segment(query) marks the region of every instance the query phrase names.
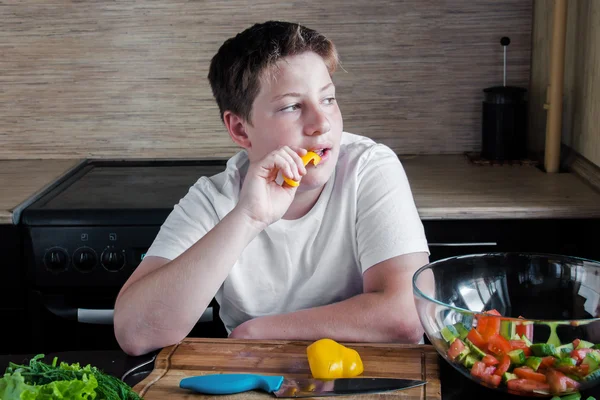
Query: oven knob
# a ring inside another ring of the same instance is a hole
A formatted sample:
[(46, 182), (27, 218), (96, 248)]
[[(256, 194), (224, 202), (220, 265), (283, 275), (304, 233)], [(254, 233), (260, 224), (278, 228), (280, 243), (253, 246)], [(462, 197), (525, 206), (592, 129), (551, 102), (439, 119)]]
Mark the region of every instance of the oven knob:
[(48, 269), (54, 272), (60, 272), (66, 270), (69, 262), (68, 254), (65, 249), (59, 248), (50, 248), (46, 253), (44, 257), (44, 263)]
[(89, 272), (95, 267), (97, 260), (95, 251), (93, 249), (84, 247), (76, 250), (73, 255), (73, 263), (76, 269), (82, 272)]
[(112, 271), (117, 271), (121, 269), (125, 264), (125, 254), (124, 250), (120, 250), (112, 248), (108, 248), (103, 251), (101, 258), (101, 262), (105, 269)]

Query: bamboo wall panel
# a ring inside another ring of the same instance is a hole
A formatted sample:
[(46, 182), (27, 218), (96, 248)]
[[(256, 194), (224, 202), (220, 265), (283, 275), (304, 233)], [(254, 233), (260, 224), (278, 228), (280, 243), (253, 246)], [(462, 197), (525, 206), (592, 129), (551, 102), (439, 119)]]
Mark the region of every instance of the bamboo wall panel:
[[(596, 165), (600, 166), (600, 96), (600, 2), (595, 0), (568, 1), (567, 20), (567, 31), (565, 53), (565, 72), (563, 106), (562, 142)], [(552, 25), (552, 2), (544, 0), (535, 0), (532, 58), (532, 99), (530, 112), (531, 148), (543, 152), (545, 141), (547, 112), (543, 108), (548, 83)]]
[(345, 0), (280, 2), (271, 0), (189, 1), (174, 0), (72, 1), (0, 1), (0, 159), (33, 158), (225, 158), (238, 151), (223, 127), (206, 78), (210, 60), (224, 40), (256, 22), (274, 18), (299, 22), (323, 32), (337, 43), (344, 69), (334, 76), (346, 129), (384, 142), (400, 153), (452, 153), (480, 150), (482, 88), (502, 84), (502, 48), (498, 42), (503, 35), (510, 35), (508, 84), (528, 87), (530, 73), (532, 2), (521, 0), (478, 1), (462, 0), (349, 1)]

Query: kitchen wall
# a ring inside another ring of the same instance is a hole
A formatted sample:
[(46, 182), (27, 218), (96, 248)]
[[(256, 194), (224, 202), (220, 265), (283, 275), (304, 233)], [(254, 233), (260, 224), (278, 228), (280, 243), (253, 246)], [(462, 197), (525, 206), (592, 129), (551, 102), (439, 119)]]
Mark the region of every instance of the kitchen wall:
[(457, 153), (480, 150), (482, 89), (502, 83), (502, 35), (512, 38), (508, 51), (508, 84), (529, 87), (533, 1), (515, 0), (480, 1), (462, 0), (349, 1), (345, 0), (280, 2), (275, 0), (210, 2), (173, 0), (143, 1), (49, 1), (3, 2), (0, 15), (0, 159), (37, 158), (219, 158), (231, 156), (237, 150), (223, 128), (206, 79), (210, 59), (223, 41), (251, 24), (269, 19), (283, 19), (302, 23), (328, 35), (338, 46), (343, 67), (334, 78), (347, 130), (372, 137), (391, 146), (398, 153)]
[[(567, 31), (565, 53), (565, 68), (563, 104), (562, 142), (599, 167), (600, 164), (600, 1), (595, 0), (568, 1), (567, 20)], [(530, 147), (543, 153), (545, 141), (547, 112), (543, 109), (549, 80), (549, 66), (553, 18), (553, 1), (535, 0), (533, 39), (530, 117), (531, 138)]]

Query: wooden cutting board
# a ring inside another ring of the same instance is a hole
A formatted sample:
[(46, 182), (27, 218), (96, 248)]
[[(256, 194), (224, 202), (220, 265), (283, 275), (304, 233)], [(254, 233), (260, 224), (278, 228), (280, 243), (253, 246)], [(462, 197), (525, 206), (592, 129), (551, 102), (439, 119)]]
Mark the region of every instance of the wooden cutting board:
[[(231, 395), (209, 396), (203, 395), (179, 388), (180, 379), (190, 376), (220, 373), (256, 373), (272, 375), (282, 375), (292, 378), (309, 378), (311, 375), (306, 354), (306, 347), (312, 342), (296, 341), (269, 341), (199, 338), (187, 338), (178, 344), (165, 348), (157, 355), (154, 368), (151, 374), (135, 386), (134, 390), (147, 400), (164, 399), (176, 400), (217, 398), (221, 400), (265, 400), (276, 396), (260, 391), (254, 391)], [(415, 388), (372, 395), (357, 395), (363, 398), (380, 398), (384, 396), (390, 400), (397, 398), (415, 400), (441, 400), (441, 387), (439, 377), (438, 354), (431, 345), (372, 344), (342, 343), (358, 351), (364, 363), (364, 377), (388, 377), (426, 380), (428, 384)], [(337, 396), (336, 399), (349, 398), (357, 399), (356, 396)]]

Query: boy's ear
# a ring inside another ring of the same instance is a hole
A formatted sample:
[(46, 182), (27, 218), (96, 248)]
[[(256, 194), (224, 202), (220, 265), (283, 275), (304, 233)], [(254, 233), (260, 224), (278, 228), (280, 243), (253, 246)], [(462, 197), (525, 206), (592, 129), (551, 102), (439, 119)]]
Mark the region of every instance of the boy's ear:
[(230, 111), (225, 111), (223, 115), (223, 119), (230, 136), (235, 143), (244, 148), (247, 149), (251, 147), (251, 142), (246, 130), (246, 123), (244, 119)]

